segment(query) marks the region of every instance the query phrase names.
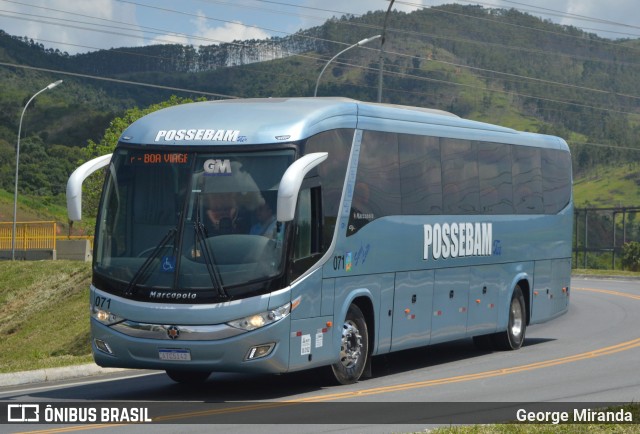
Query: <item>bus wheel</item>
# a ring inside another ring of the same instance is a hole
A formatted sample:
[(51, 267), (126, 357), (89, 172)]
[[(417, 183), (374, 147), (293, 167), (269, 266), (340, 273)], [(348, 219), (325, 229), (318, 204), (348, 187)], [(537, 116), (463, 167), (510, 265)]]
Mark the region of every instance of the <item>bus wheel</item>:
[(203, 383), (207, 380), (211, 373), (204, 371), (195, 371), (173, 370), (166, 370), (167, 375), (174, 381), (179, 383), (188, 384), (199, 384)]
[(510, 306), (508, 324), (506, 332), (498, 333), (494, 335), (494, 343), (497, 349), (508, 350), (516, 350), (520, 348), (524, 341), (526, 329), (526, 307), (521, 288), (517, 285), (514, 290), (511, 301)]
[(343, 384), (352, 384), (358, 381), (364, 371), (368, 356), (368, 332), (366, 323), (363, 315), (360, 309), (353, 303), (349, 308), (343, 325), (342, 332), (340, 354), (340, 360), (331, 366), (334, 376), (338, 383)]

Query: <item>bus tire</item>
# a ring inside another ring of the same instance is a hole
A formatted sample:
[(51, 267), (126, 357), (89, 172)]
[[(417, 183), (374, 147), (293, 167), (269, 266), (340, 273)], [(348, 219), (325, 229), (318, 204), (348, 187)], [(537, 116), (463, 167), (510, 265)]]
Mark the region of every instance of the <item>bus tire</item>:
[(368, 331), (366, 322), (361, 310), (355, 304), (351, 304), (348, 310), (342, 329), (342, 333), (340, 347), (340, 357), (339, 361), (332, 365), (333, 376), (338, 383), (345, 385), (356, 383), (363, 373), (368, 360)]
[(178, 383), (195, 385), (204, 383), (208, 378), (212, 372), (202, 371), (196, 371), (174, 370), (166, 370), (166, 374), (174, 381)]
[(520, 348), (524, 341), (526, 329), (526, 306), (523, 294), (519, 284), (514, 289), (509, 308), (509, 315), (507, 331), (495, 334), (493, 340), (496, 349), (505, 350), (516, 350)]

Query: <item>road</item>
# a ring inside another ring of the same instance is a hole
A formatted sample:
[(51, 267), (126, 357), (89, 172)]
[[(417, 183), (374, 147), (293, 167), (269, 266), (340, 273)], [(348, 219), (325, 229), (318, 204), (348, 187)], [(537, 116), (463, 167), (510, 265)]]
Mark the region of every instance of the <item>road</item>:
[[(469, 339), (374, 358), (372, 377), (350, 386), (328, 386), (318, 370), (278, 376), (257, 376), (234, 374), (214, 374), (204, 386), (196, 388), (173, 383), (163, 372), (128, 371), (107, 376), (0, 389), (0, 400), (21, 403), (100, 405), (113, 401), (150, 407), (154, 420), (173, 424), (133, 425), (3, 425), (1, 432), (175, 432), (179, 423), (192, 422), (179, 427), (179, 432), (262, 432), (271, 428), (282, 432), (397, 432), (421, 431), (439, 420), (417, 417), (433, 411), (450, 415), (448, 421), (464, 423), (470, 413), (473, 421), (495, 409), (506, 408), (516, 417), (515, 409), (523, 402), (562, 402), (571, 407), (577, 403), (640, 402), (640, 379), (638, 364), (640, 352), (640, 281), (573, 278), (569, 313), (548, 323), (529, 327), (524, 347), (514, 352), (487, 352), (476, 350)], [(198, 425), (193, 423), (229, 423), (224, 425)], [(265, 424), (286, 423), (270, 428)]]

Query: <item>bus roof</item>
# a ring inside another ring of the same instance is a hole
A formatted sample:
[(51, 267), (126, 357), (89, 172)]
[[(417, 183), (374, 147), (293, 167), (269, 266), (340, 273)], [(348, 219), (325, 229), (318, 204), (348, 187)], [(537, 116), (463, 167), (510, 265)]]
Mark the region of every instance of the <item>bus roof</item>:
[(123, 132), (120, 140), (125, 143), (171, 145), (246, 145), (288, 142), (301, 140), (323, 131), (339, 128), (358, 128), (371, 130), (447, 136), (523, 144), (567, 149), (564, 141), (555, 137), (519, 132), (512, 129), (465, 119), (444, 111), (424, 108), (363, 102), (346, 98), (332, 97), (315, 98), (288, 98), (234, 99), (194, 103), (166, 108), (150, 114), (136, 121)]

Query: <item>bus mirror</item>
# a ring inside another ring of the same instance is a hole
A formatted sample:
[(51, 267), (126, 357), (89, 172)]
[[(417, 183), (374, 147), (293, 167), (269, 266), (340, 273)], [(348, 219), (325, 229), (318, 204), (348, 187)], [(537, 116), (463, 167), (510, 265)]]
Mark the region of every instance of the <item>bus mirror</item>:
[(329, 157), (327, 152), (319, 152), (306, 155), (294, 162), (285, 172), (280, 182), (278, 190), (277, 211), (277, 220), (281, 222), (288, 222), (294, 220), (297, 198), (303, 180), (306, 174)]
[(108, 165), (111, 159), (112, 154), (108, 154), (91, 160), (83, 164), (74, 171), (68, 179), (66, 192), (68, 217), (70, 221), (77, 221), (81, 220), (82, 197), (82, 184), (86, 178), (96, 171)]

